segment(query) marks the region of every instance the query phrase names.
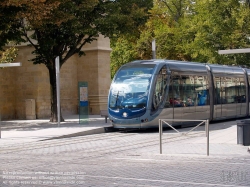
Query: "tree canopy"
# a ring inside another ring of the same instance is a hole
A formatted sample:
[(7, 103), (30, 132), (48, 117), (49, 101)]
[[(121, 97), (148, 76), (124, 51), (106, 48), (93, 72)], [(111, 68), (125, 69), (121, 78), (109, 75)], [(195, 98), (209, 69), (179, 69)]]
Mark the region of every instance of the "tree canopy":
[[(193, 0), (154, 0), (154, 5), (150, 12), (150, 16), (146, 24), (138, 29), (140, 35), (131, 35), (128, 37), (122, 37), (112, 41), (112, 46), (113, 50), (111, 56), (111, 60), (113, 69), (112, 74), (123, 64), (135, 59), (148, 59), (152, 58), (151, 43), (155, 38), (157, 47), (156, 52), (157, 58), (204, 62), (220, 64), (250, 65), (249, 59), (250, 54), (219, 55), (217, 50), (247, 48), (250, 46), (250, 5), (248, 0), (243, 1), (235, 0), (220, 1), (216, 0), (201, 0), (197, 1)], [(121, 44), (129, 44), (125, 49)], [(128, 53), (133, 55), (128, 57)]]

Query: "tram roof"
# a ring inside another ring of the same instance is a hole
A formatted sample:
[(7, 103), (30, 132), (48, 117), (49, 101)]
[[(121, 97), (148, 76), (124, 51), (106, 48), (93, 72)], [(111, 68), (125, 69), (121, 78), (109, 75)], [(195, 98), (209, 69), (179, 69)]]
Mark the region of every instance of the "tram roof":
[[(216, 64), (202, 63), (198, 62), (180, 61), (176, 60), (158, 59), (153, 59), (149, 60), (137, 60), (132, 62), (126, 65), (133, 64), (154, 64), (165, 63), (169, 66), (170, 70), (186, 71), (186, 72), (190, 71), (195, 72), (206, 72), (207, 70), (206, 66), (208, 66), (210, 70), (214, 73), (220, 73), (239, 74), (243, 74), (244, 72), (243, 68), (238, 66), (222, 65)], [(250, 74), (250, 69), (244, 68), (249, 76)]]

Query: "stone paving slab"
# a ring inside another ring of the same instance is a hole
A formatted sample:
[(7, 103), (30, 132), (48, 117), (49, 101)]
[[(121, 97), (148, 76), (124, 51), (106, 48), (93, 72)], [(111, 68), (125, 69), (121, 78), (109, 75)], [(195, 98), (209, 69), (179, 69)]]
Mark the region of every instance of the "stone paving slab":
[(1, 121), (1, 134), (0, 145), (5, 144), (28, 142), (44, 140), (49, 139), (70, 137), (87, 135), (92, 134), (104, 133), (106, 128), (111, 126), (111, 122), (106, 123), (104, 118), (98, 115), (90, 115), (87, 123), (79, 124), (79, 115), (71, 115), (65, 117), (65, 121), (60, 123), (61, 124), (49, 122), (49, 119), (25, 120), (17, 120)]

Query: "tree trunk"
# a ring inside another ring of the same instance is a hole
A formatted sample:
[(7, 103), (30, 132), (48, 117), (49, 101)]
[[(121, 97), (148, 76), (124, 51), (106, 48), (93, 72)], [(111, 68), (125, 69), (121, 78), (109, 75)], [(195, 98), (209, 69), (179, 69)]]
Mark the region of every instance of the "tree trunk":
[[(48, 68), (49, 70), (50, 83), (51, 89), (51, 113), (50, 122), (58, 122), (58, 118), (57, 105), (57, 92), (56, 83), (57, 85), (56, 78), (56, 74), (55, 63), (52, 64), (54, 64), (53, 67), (50, 67)], [(64, 120), (62, 116), (62, 114), (60, 111), (60, 121), (63, 122)], [(61, 108), (60, 109), (61, 111)]]

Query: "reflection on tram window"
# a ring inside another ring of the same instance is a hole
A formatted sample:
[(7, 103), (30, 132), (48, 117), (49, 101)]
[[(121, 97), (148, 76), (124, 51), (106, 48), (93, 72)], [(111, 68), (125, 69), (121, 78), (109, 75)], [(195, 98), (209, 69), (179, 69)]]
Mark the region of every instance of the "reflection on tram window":
[(246, 88), (243, 77), (214, 77), (215, 93), (215, 104), (221, 104), (240, 103), (245, 103), (246, 101)]
[(146, 107), (147, 103), (148, 92), (154, 66), (150, 65), (146, 65), (148, 66), (130, 68), (128, 67), (123, 67), (118, 73), (112, 85), (110, 93), (109, 106), (110, 108), (114, 110), (118, 109), (129, 108), (133, 110), (143, 109)]
[(209, 103), (208, 80), (206, 76), (188, 75), (173, 75), (171, 78), (169, 90), (169, 94), (165, 105), (165, 108), (174, 107), (188, 107), (199, 106), (208, 105)]

